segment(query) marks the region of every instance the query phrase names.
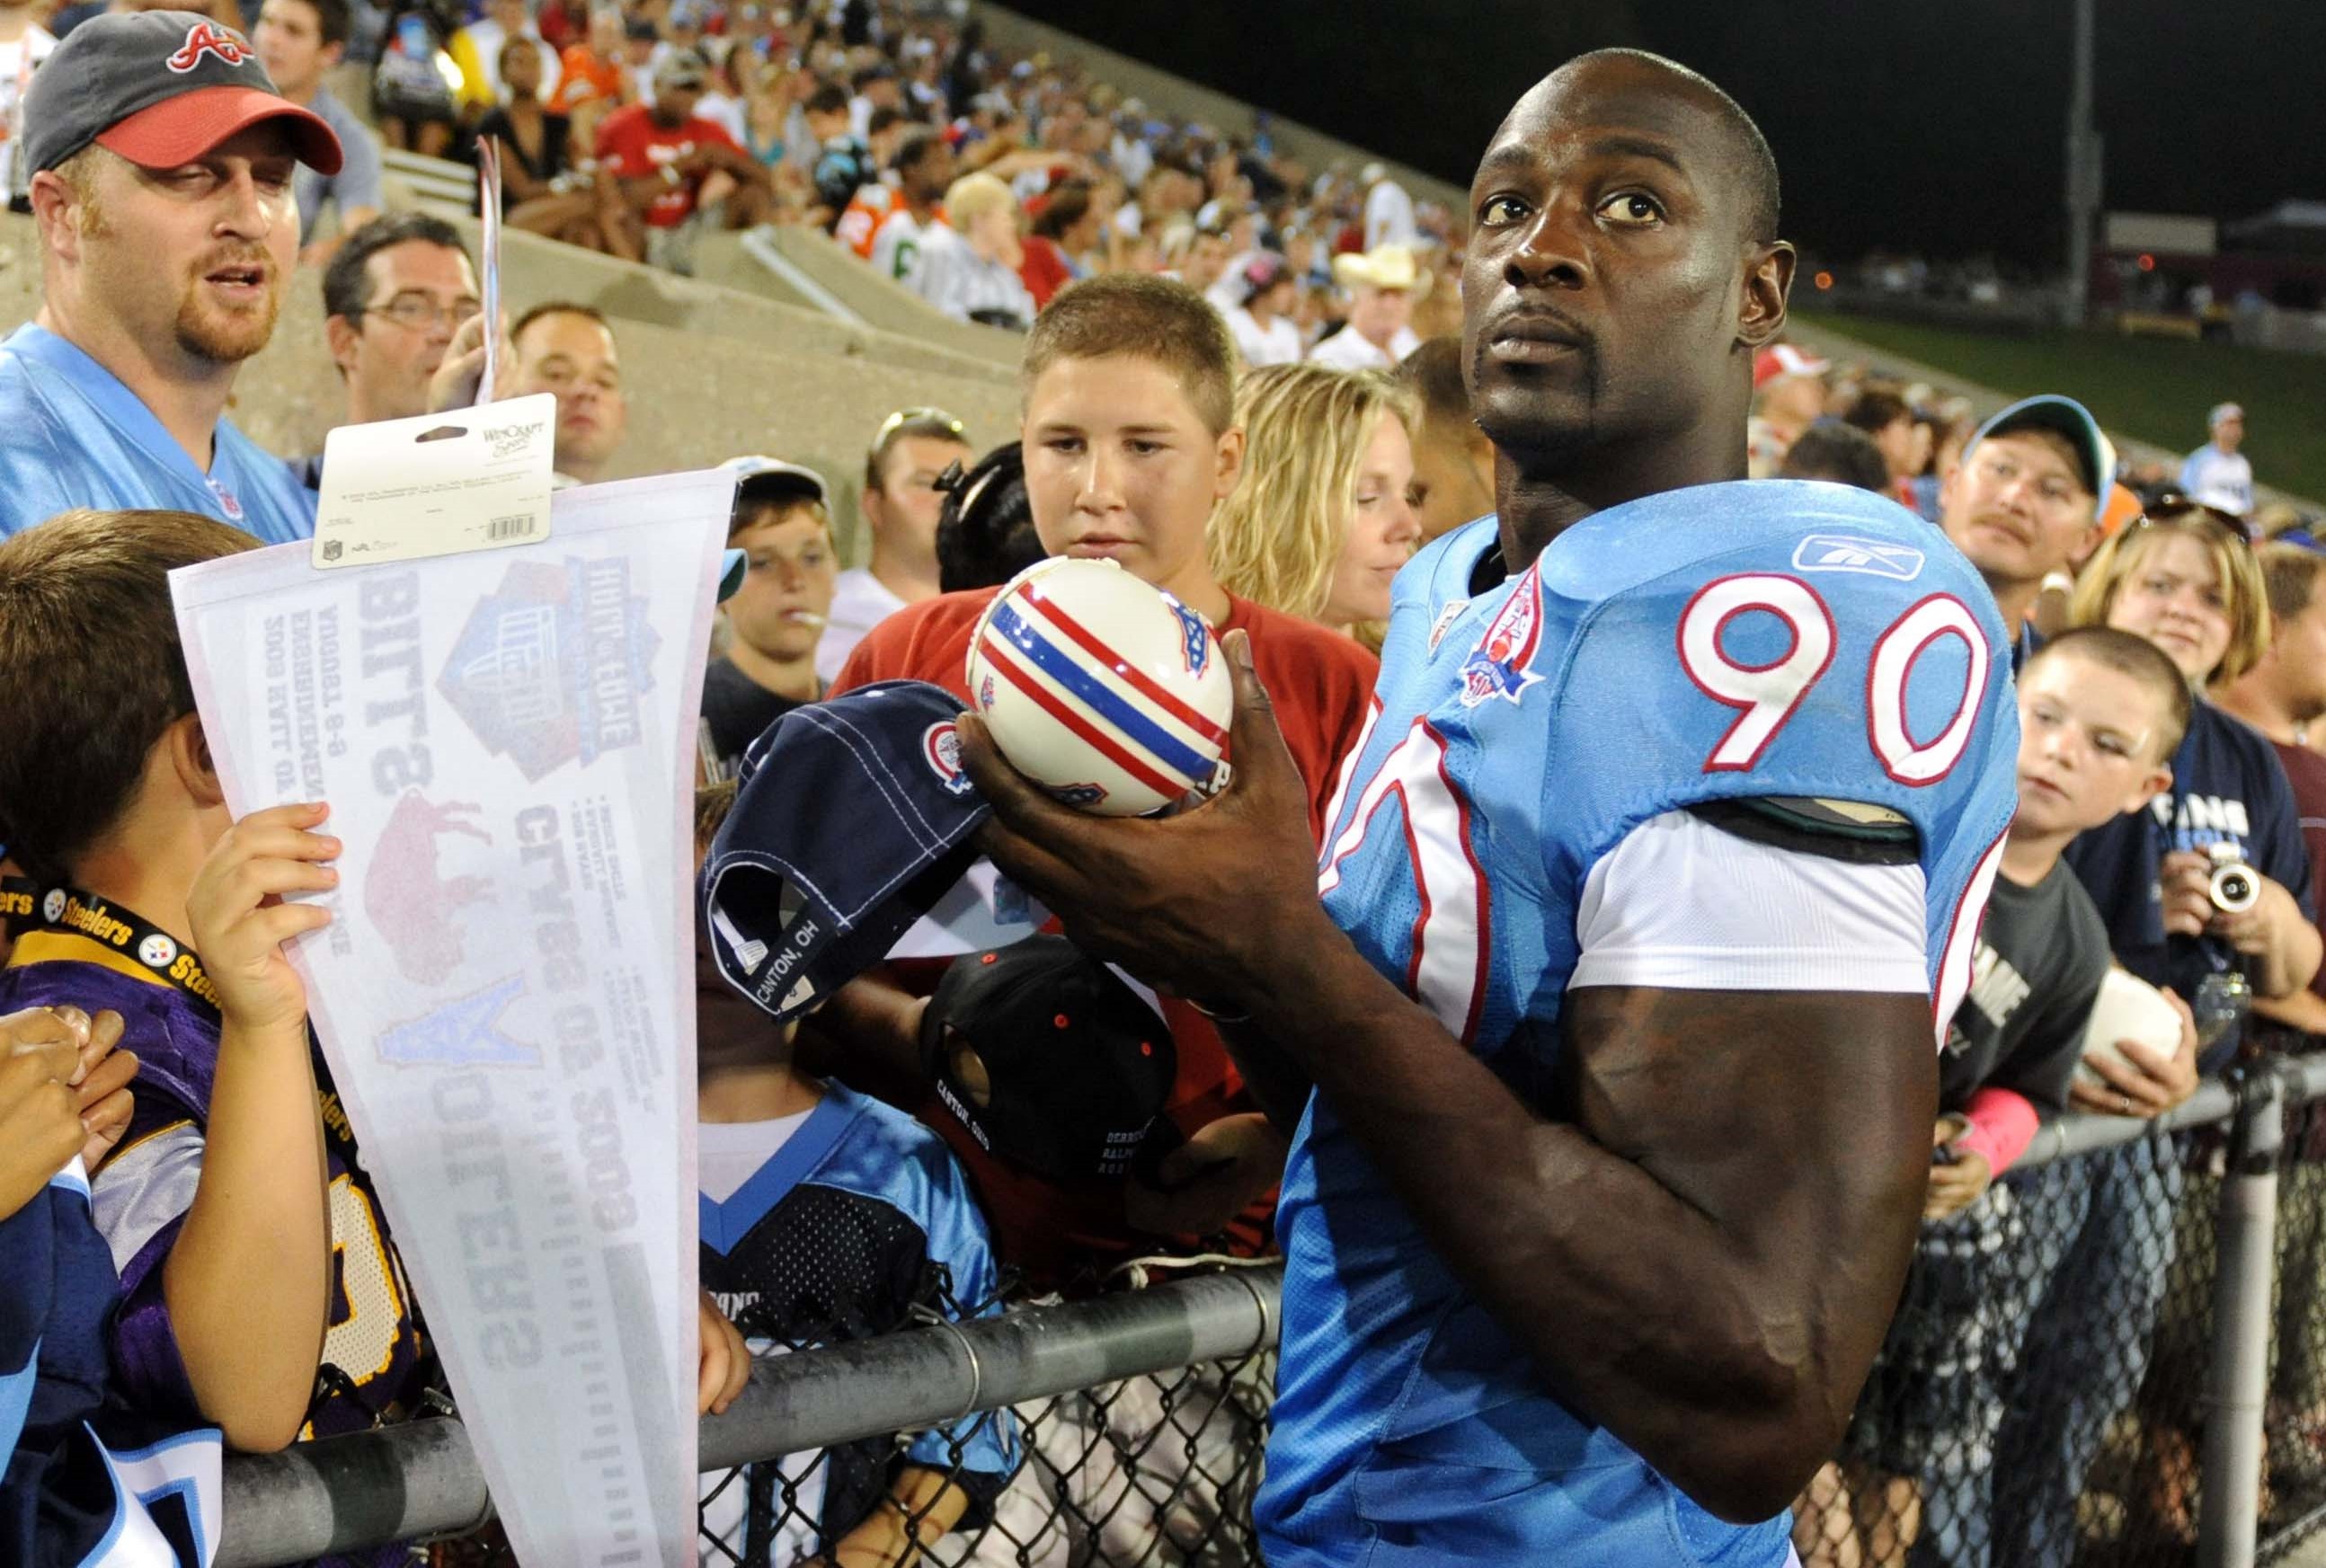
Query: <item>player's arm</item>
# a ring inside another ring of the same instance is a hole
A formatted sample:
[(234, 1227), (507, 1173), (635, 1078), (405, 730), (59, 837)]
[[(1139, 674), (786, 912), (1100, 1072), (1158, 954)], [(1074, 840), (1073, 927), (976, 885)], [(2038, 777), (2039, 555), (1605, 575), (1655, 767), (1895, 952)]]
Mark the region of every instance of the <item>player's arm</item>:
[(1522, 1347), (1553, 1393), (1631, 1444), (1706, 1508), (1732, 1520), (1759, 1520), (1782, 1510), (1837, 1443), (1899, 1294), (1921, 1203), (1936, 1107), (1935, 1057), (1926, 995), (1591, 988), (1569, 996), (1563, 1123), (1540, 1117), (1419, 1007), (1378, 974), (1327, 919), (1316, 897), (1301, 783), (1276, 731), (1241, 633), (1225, 643), (1237, 689), (1234, 784), (1206, 808), (1169, 819), (1100, 822), (1056, 806), (1012, 774), (973, 717), (962, 720), (965, 761), (996, 814), (982, 842), (993, 858), (1062, 916), (1077, 942), (1182, 991), (1238, 1005), (1314, 1079), (1443, 1257)]
[(199, 1184), (163, 1267), (163, 1292), (179, 1352), (198, 1406), (236, 1449), (277, 1450), (296, 1438), (312, 1390), (329, 1316), (331, 1266), (324, 1146), (306, 1031), (304, 989), (282, 951), (284, 942), (328, 923), (330, 914), (318, 904), (279, 902), (283, 895), (336, 886), (337, 841), (309, 830), (322, 821), (322, 807), (293, 804), (253, 813), (228, 830), (206, 862), (187, 901), (193, 935), (220, 995), (223, 1020)]

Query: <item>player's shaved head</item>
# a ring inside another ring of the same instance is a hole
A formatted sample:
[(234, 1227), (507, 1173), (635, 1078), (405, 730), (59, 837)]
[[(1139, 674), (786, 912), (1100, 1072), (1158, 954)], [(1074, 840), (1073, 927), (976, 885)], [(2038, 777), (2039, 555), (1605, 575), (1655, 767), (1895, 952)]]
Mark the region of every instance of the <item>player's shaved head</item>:
[[(1782, 331), (1794, 254), (1777, 237), (1780, 195), (1773, 157), (1754, 122), (1725, 91), (1686, 66), (1636, 50), (1605, 50), (1570, 60), (1520, 97), (1496, 132), (1472, 182), (1473, 237), (1464, 268), (1464, 366), (1475, 414), (1514, 478), (1540, 487), (1553, 513), (1566, 517), (1681, 485), (1743, 477), (1753, 353)], [(1503, 496), (1506, 545), (1529, 560), (1562, 522), (1513, 524), (1508, 494)]]

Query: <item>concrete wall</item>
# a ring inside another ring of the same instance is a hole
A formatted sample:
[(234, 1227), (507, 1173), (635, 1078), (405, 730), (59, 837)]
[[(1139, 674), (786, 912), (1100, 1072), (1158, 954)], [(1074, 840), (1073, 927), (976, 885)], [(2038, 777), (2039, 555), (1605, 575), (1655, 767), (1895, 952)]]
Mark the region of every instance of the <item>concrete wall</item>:
[[(1109, 50), (1055, 26), (1030, 19), (1000, 5), (979, 3), (974, 11), (985, 23), (988, 40), (1005, 51), (1027, 55), (1044, 51), (1055, 59), (1079, 60), (1093, 77), (1145, 102), (1149, 107), (1234, 134), (1249, 135), (1254, 127), (1253, 106)], [(1278, 145), (1318, 173), (1338, 162), (1354, 168), (1371, 161), (1382, 161), (1416, 199), (1438, 201), (1458, 215), (1467, 209), (1465, 190), (1281, 116), (1271, 117), (1271, 130)]]
[[(856, 504), (866, 444), (881, 420), (898, 407), (935, 404), (963, 418), (980, 450), (1016, 433), (1018, 403), (1014, 372), (1009, 365), (830, 319), (709, 284), (623, 264), (525, 235), (509, 235), (505, 254), (507, 303), (512, 316), (545, 299), (572, 299), (596, 305), (615, 320), (628, 394), (630, 431), (609, 478), (697, 469), (741, 453), (763, 452), (808, 463), (833, 483), (842, 549), (849, 560), (861, 559)], [(320, 277), (310, 271), (297, 278), (270, 347), (242, 368), (229, 417), (262, 446), (289, 457), (315, 450), (345, 410), (339, 378), (324, 348)], [(39, 262), (32, 219), (0, 213), (0, 333), (32, 317), (40, 305)]]

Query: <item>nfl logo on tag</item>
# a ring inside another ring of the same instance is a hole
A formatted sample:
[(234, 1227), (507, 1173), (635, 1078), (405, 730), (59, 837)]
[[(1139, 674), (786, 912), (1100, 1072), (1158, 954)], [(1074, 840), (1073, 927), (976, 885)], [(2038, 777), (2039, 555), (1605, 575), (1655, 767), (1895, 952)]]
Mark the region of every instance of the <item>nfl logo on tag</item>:
[(1053, 558), (1026, 570), (998, 596), (974, 630), (967, 663), (967, 685), (997, 745), (1011, 764), (1068, 805), (1103, 815), (1140, 815), (1222, 784), (1233, 700), (1232, 681), (1203, 620), (1173, 598), (1108, 561)]

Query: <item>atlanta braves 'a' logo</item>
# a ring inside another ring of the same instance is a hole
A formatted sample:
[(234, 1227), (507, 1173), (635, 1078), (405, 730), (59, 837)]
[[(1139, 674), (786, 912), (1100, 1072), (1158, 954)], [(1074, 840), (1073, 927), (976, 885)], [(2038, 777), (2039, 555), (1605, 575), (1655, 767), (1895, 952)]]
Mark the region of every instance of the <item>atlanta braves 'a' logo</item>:
[(251, 58), (251, 48), (237, 33), (208, 21), (202, 21), (189, 28), (183, 44), (164, 61), (171, 72), (181, 74), (193, 70), (206, 54), (214, 54), (228, 67), (238, 66)]

